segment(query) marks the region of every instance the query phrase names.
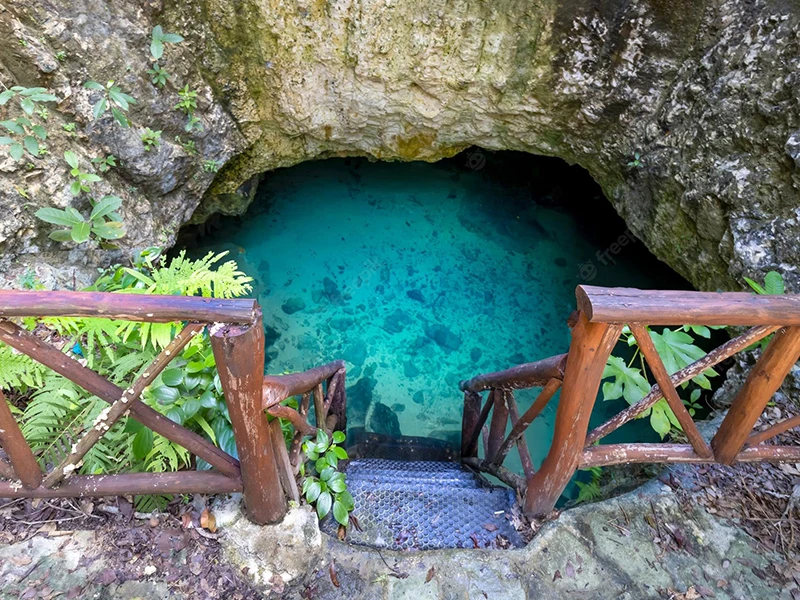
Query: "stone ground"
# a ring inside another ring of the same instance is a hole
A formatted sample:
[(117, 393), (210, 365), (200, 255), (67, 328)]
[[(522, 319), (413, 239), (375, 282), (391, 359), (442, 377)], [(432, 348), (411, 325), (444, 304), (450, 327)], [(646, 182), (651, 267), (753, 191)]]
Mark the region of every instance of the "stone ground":
[(723, 599), (800, 598), (800, 589), (794, 579), (800, 576), (792, 551), (781, 555), (765, 547), (733, 522), (710, 513), (707, 489), (697, 483), (706, 476), (698, 468), (679, 468), (621, 497), (569, 509), (543, 526), (525, 549), (500, 551), (482, 549), (400, 553), (353, 547), (321, 534), (313, 514), (305, 508), (292, 509), (281, 527), (255, 527), (242, 517), (235, 499), (216, 499), (213, 510), (219, 530), (215, 533), (199, 528), (197, 499), (179, 519), (176, 507), (156, 519), (139, 518), (122, 499), (91, 507), (74, 505), (72, 518), (62, 508), (48, 521), (47, 506), (0, 506), (0, 598), (200, 598), (375, 599), (526, 598), (549, 599)]

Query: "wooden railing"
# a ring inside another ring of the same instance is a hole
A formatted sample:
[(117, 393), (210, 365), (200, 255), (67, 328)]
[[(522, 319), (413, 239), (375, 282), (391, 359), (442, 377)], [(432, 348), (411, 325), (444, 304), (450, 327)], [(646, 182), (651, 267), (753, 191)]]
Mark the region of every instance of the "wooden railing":
[[(559, 356), (494, 374), (480, 376), (461, 384), (465, 392), (462, 449), (466, 463), (504, 478), (525, 492), (524, 512), (532, 518), (548, 515), (577, 468), (639, 462), (717, 462), (725, 464), (759, 461), (800, 461), (800, 447), (764, 444), (769, 439), (800, 424), (800, 417), (791, 418), (762, 432), (751, 433), (760, 414), (800, 356), (800, 296), (758, 296), (753, 294), (659, 291), (581, 286), (577, 288), (578, 313), (572, 320), (572, 340), (567, 357)], [(770, 335), (775, 334), (755, 365), (709, 445), (701, 435), (677, 393), (676, 387)], [(656, 382), (645, 397), (587, 434), (589, 420), (599, 389), (605, 364), (617, 341), (624, 325), (628, 325)], [(668, 374), (646, 328), (652, 326), (710, 325), (752, 327), (674, 374)], [(648, 409), (665, 397), (689, 443), (595, 445), (599, 440)], [(534, 471), (524, 444), (524, 431), (562, 385), (551, 448), (538, 471)], [(522, 417), (518, 417), (511, 389), (544, 386), (540, 396)], [(509, 477), (501, 464), (514, 442), (519, 448), (526, 479)], [(477, 459), (477, 442), (492, 407), (494, 416), (484, 441), (484, 459)], [(481, 410), (479, 391), (492, 390), (486, 403)], [(510, 418), (512, 431), (503, 439)]]
[[(260, 307), (252, 300), (226, 300), (192, 297), (74, 292), (33, 292), (0, 290), (0, 341), (58, 373), (109, 404), (93, 424), (76, 439), (65, 459), (44, 474), (0, 391), (0, 445), (9, 459), (0, 458), (0, 487), (0, 497), (59, 497), (133, 494), (218, 493), (243, 491), (247, 516), (256, 523), (278, 522), (286, 512), (287, 497), (299, 499), (294, 475), (299, 467), (299, 446), (303, 435), (315, 434), (317, 428), (308, 424), (309, 398), (313, 392), (317, 425), (328, 431), (345, 428), (345, 370), (341, 360), (304, 373), (275, 377), (264, 377), (264, 334)], [(54, 316), (91, 317), (155, 323), (185, 322), (183, 328), (136, 380), (124, 390), (33, 332), (22, 328), (10, 319), (21, 317), (41, 318)], [(230, 417), (239, 459), (232, 457), (206, 439), (167, 418), (140, 400), (142, 392), (197, 334), (207, 327)], [(126, 414), (210, 464), (210, 471), (182, 471), (171, 473), (127, 473), (108, 475), (76, 475), (84, 455)], [(290, 420), (296, 430), (290, 458), (278, 419), (270, 423), (263, 411)], [(303, 395), (298, 412), (280, 403), (294, 394)], [(327, 397), (321, 384), (327, 380)]]

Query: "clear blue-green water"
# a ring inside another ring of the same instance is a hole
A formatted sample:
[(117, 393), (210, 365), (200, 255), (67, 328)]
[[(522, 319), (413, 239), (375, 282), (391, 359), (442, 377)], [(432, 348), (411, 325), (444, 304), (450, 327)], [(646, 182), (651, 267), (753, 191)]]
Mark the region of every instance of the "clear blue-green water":
[[(266, 174), (254, 203), (244, 217), (220, 220), (190, 247), (193, 254), (227, 249), (254, 281), (254, 292), (263, 308), (267, 339), (268, 373), (304, 370), (341, 357), (347, 361), (349, 424), (381, 432), (459, 439), (462, 408), (459, 380), (567, 351), (570, 338), (566, 320), (575, 307), (575, 286), (581, 283), (648, 288), (685, 287), (685, 283), (650, 255), (629, 233), (585, 172), (557, 160), (505, 153), (475, 152), (437, 163), (373, 163), (359, 159), (335, 159), (308, 163)], [(527, 441), (536, 465), (545, 457), (552, 433), (556, 402), (528, 429)], [(621, 403), (597, 403), (594, 422), (621, 409)], [(530, 406), (536, 391), (518, 393), (521, 412)], [(648, 437), (649, 429), (635, 424), (626, 437)], [(511, 468), (518, 468), (518, 458), (510, 456)], [(611, 246), (623, 235), (625, 245)]]

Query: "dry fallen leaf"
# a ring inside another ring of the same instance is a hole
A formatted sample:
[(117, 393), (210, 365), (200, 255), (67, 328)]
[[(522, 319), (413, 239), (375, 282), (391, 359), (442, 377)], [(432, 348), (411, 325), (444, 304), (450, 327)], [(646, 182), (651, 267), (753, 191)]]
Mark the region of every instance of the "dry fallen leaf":
[(492, 523), (483, 523), (483, 528), (490, 532), (497, 531), (498, 529), (497, 525), (496, 525)]
[(14, 556), (9, 558), (10, 562), (11, 562), (16, 566), (24, 566), (28, 565), (32, 562), (32, 558), (29, 556)]
[(207, 507), (201, 514), (200, 521), (200, 525), (205, 529), (213, 533), (216, 532), (216, 521), (215, 517)]
[(432, 566), (428, 571), (426, 576), (425, 583), (429, 583), (433, 578), (435, 574), (435, 567)]
[(340, 582), (339, 582), (335, 567), (335, 561), (331, 560), (329, 567), (329, 573), (331, 581), (336, 588), (340, 587)]

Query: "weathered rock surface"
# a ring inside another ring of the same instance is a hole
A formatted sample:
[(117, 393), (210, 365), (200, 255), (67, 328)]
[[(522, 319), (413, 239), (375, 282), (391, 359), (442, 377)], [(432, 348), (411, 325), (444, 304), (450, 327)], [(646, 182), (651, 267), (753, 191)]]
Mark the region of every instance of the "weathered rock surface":
[[(798, 149), (800, 110), (798, 106), (800, 11), (792, 4), (769, 0), (589, 1), (522, 0), (494, 3), (346, 0), (330, 3), (265, 3), (260, 0), (143, 0), (136, 2), (7, 0), (1, 4), (0, 31), (8, 42), (0, 49), (0, 83), (48, 86), (63, 100), (50, 116), (49, 156), (31, 161), (0, 160), (0, 275), (7, 286), (33, 265), (48, 284), (87, 280), (94, 267), (117, 260), (133, 248), (173, 242), (176, 229), (191, 218), (198, 222), (213, 212), (242, 213), (252, 196), (254, 178), (264, 171), (326, 156), (361, 155), (383, 160), (436, 160), (474, 145), (559, 156), (588, 168), (632, 230), (649, 248), (702, 289), (737, 288), (743, 274), (756, 276), (775, 267), (786, 274), (791, 288), (800, 291), (800, 220)], [(87, 207), (67, 194), (69, 179), (61, 154), (69, 146), (84, 160), (109, 151), (122, 159), (94, 190), (121, 196), (129, 233), (117, 251), (65, 247), (46, 238), (51, 229), (32, 215), (42, 205)], [(86, 79), (115, 80), (140, 101), (129, 113), (135, 125), (128, 131), (90, 117), (91, 93), (80, 86)], [(185, 44), (168, 47), (164, 64), (174, 78), (165, 90), (156, 90), (147, 77), (149, 32), (156, 22), (187, 37)], [(186, 119), (174, 109), (177, 89), (187, 84), (199, 91), (198, 110), (205, 132), (188, 135), (182, 130)], [(163, 145), (146, 154), (138, 137), (144, 127), (163, 130)], [(200, 153), (192, 157), (175, 139), (193, 139)], [(208, 159), (225, 165), (216, 177), (202, 167)], [(77, 138), (61, 132), (61, 124), (77, 122)], [(638, 151), (641, 164), (629, 165)]]
[[(754, 599), (791, 598), (791, 590), (767, 575), (769, 562), (781, 560), (755, 548), (753, 539), (699, 507), (681, 506), (670, 488), (654, 481), (637, 491), (609, 500), (564, 511), (556, 521), (548, 522), (528, 546), (519, 550), (459, 550), (400, 553), (346, 545), (320, 533), (312, 513), (306, 508), (290, 510), (286, 526), (256, 527), (243, 519), (226, 518), (222, 545), (235, 567), (247, 567), (248, 578), (270, 597), (295, 598), (309, 593), (315, 598), (389, 599), (412, 598), (519, 598), (605, 600), (616, 598), (631, 600), (661, 599), (693, 589), (686, 597), (743, 598)], [(685, 541), (682, 549), (667, 548), (655, 535), (647, 519), (658, 519), (658, 526)], [(330, 573), (332, 563), (338, 586), (334, 585)]]

